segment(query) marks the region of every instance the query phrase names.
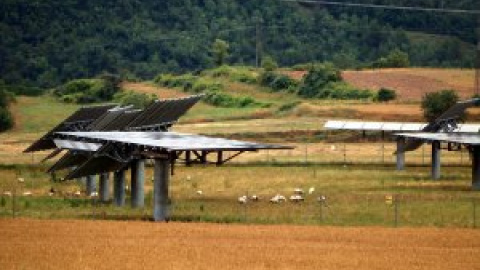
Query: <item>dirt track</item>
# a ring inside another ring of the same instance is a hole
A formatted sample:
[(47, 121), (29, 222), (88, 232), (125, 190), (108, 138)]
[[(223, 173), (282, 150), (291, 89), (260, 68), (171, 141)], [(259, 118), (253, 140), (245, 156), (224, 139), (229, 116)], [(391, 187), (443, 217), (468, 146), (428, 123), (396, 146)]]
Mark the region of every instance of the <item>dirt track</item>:
[(198, 224), (96, 221), (60, 221), (20, 220), (2, 219), (0, 223), (0, 233), (2, 241), (0, 248), (0, 269), (7, 269), (480, 269), (480, 230), (461, 229), (359, 228), (347, 228), (284, 226), (258, 226)]

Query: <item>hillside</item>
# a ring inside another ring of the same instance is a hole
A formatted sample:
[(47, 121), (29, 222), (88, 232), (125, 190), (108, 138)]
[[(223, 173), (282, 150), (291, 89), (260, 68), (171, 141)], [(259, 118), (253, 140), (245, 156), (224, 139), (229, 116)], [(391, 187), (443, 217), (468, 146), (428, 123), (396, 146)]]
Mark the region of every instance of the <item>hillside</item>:
[[(264, 1), (248, 0), (187, 0), (165, 1), (143, 0), (109, 1), (4, 0), (0, 5), (0, 63), (0, 79), (11, 85), (23, 84), (32, 86), (51, 87), (74, 78), (89, 78), (105, 72), (120, 74), (124, 78), (150, 79), (160, 72), (179, 72), (200, 70), (213, 66), (212, 45), (216, 39), (225, 40), (229, 45), (227, 62), (231, 64), (255, 65), (257, 54), (259, 59), (264, 55), (270, 55), (283, 66), (290, 66), (298, 63), (331, 61), (344, 68), (352, 68), (366, 65), (398, 48), (409, 54), (411, 63), (416, 66), (454, 66), (471, 67), (473, 63), (475, 19), (470, 16), (440, 14), (396, 12), (377, 10), (339, 8), (268, 0)], [(443, 6), (471, 9), (477, 1), (471, 0), (457, 1), (445, 0)], [(376, 4), (409, 4), (409, 1), (380, 0)], [(424, 0), (414, 2), (420, 6), (437, 6), (436, 2)], [(431, 37), (439, 35), (444, 37), (431, 42)]]

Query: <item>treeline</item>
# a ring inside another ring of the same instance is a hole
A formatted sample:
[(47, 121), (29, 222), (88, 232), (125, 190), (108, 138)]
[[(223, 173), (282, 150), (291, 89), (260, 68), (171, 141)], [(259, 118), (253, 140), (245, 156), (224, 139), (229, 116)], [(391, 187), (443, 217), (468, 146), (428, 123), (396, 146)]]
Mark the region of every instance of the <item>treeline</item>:
[[(229, 43), (229, 54), (225, 61), (230, 64), (253, 65), (265, 55), (269, 55), (283, 67), (301, 63), (330, 61), (342, 68), (352, 68), (361, 67), (389, 54), (396, 49), (408, 53), (411, 65), (454, 66), (469, 67), (473, 66), (474, 38), (470, 35), (474, 25), (469, 15), (430, 15), (426, 13), (415, 13), (357, 9), (335, 8), (270, 0), (172, 0), (166, 1), (144, 0), (82, 0), (3, 0), (0, 4), (0, 77), (8, 85), (23, 85), (39, 87), (51, 87), (76, 78), (90, 78), (106, 72), (117, 74), (126, 79), (151, 78), (160, 73), (177, 73), (201, 70), (215, 66), (212, 54), (212, 45), (217, 38)], [(404, 31), (411, 28), (426, 28), (421, 32), (436, 33), (437, 27), (453, 37), (432, 36)], [(445, 1), (445, 6), (471, 8), (475, 0)], [(413, 4), (410, 1), (376, 0), (377, 4)], [(432, 4), (434, 1), (421, 0), (413, 5)]]

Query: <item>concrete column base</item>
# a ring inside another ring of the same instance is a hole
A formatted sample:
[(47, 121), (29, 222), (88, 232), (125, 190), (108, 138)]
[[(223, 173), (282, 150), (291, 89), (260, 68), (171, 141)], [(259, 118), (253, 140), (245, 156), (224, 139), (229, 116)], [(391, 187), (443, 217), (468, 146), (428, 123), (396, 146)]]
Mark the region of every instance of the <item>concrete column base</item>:
[(114, 172), (114, 205), (120, 207), (125, 205), (125, 199), (126, 195), (125, 190), (125, 170), (121, 170), (121, 171)]
[(432, 144), (432, 154), (431, 159), (432, 163), (431, 172), (431, 176), (433, 180), (437, 180), (440, 179), (440, 142), (438, 141), (433, 141)]
[(168, 221), (169, 217), (169, 210), (170, 206), (169, 197), (170, 166), (169, 160), (163, 159), (155, 159), (154, 176), (154, 202), (153, 219), (156, 221)]
[(99, 175), (99, 189), (100, 201), (105, 202), (107, 202), (109, 199), (109, 192), (110, 194), (109, 187), (109, 173), (103, 173)]
[(132, 162), (131, 169), (131, 204), (133, 208), (139, 208), (144, 207), (144, 170), (145, 164), (144, 160), (137, 160)]

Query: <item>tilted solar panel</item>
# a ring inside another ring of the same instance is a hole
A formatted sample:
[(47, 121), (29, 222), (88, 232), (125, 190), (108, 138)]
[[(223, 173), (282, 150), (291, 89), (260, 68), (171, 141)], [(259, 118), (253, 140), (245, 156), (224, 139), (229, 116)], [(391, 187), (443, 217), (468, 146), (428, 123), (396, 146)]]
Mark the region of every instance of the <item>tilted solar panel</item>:
[(110, 105), (102, 105), (87, 107), (83, 107), (79, 109), (66, 119), (50, 131), (45, 134), (41, 138), (30, 145), (24, 152), (31, 152), (52, 149), (56, 147), (52, 140), (52, 136), (55, 132), (66, 131), (84, 130), (88, 125), (100, 117), (109, 110), (117, 105), (108, 104)]

